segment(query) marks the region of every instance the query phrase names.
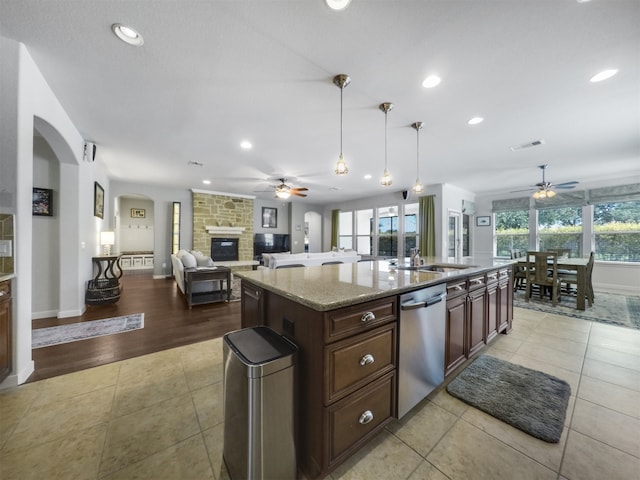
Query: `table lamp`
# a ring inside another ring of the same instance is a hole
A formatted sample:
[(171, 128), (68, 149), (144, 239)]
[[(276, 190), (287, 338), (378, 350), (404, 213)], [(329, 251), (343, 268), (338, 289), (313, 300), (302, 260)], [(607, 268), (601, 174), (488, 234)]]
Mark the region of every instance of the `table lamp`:
[(100, 242), (103, 247), (103, 251), (104, 255), (111, 255), (111, 246), (115, 244), (115, 237), (114, 232), (110, 231), (100, 232)]

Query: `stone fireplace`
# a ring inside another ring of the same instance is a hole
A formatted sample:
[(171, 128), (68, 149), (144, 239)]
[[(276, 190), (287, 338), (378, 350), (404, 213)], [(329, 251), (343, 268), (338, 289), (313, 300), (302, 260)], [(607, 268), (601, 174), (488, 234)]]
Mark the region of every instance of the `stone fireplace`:
[(254, 203), (253, 198), (241, 196), (235, 196), (203, 191), (192, 190), (193, 206), (193, 249), (208, 254), (212, 248), (212, 239), (237, 239), (238, 261), (253, 261), (253, 213)]

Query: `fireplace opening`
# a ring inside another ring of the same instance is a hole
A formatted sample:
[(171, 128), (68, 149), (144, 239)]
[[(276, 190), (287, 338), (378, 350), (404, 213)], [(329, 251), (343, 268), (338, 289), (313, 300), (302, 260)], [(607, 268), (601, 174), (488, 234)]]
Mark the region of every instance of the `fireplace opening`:
[(211, 238), (211, 256), (214, 261), (239, 261), (238, 248), (238, 238)]

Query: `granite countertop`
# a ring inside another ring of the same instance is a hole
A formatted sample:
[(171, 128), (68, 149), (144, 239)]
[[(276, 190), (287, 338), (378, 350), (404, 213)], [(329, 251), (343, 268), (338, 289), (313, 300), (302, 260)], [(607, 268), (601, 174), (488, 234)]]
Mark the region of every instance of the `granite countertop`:
[[(278, 269), (263, 269), (252, 271), (238, 271), (233, 274), (247, 280), (264, 289), (278, 294), (318, 311), (326, 311), (405, 292), (455, 279), (513, 263), (512, 260), (476, 257), (467, 259), (456, 264), (468, 265), (468, 268), (445, 272), (438, 272), (406, 270), (390, 265), (389, 260), (384, 260), (321, 266)], [(424, 257), (424, 263), (444, 265), (450, 262)]]

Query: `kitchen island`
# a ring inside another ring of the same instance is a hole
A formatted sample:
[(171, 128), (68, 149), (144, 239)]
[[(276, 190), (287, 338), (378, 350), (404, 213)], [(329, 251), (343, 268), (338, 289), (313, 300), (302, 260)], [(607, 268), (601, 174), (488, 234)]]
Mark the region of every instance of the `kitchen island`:
[(297, 372), (297, 464), (308, 478), (325, 476), (367, 442), (398, 415), (399, 332), (402, 328), (399, 295), (436, 285), (444, 285), (446, 292), (444, 363), (444, 374), (451, 373), (499, 333), (506, 333), (511, 329), (512, 309), (511, 261), (471, 258), (454, 265), (432, 258), (425, 258), (423, 267), (414, 269), (391, 265), (386, 261), (367, 261), (358, 263), (245, 272), (236, 273), (242, 280), (242, 326), (267, 325), (291, 340), (299, 346)]

